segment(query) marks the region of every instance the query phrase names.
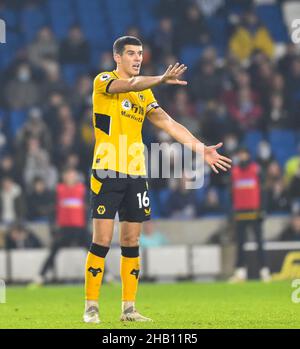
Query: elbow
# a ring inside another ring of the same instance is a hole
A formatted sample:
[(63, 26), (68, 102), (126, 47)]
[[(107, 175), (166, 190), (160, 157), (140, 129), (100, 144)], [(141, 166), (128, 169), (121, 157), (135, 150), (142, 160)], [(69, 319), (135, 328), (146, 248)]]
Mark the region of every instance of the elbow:
[(134, 76), (133, 78), (129, 79), (129, 90), (128, 92), (132, 91), (133, 92), (138, 92), (139, 90), (137, 84), (137, 80)]

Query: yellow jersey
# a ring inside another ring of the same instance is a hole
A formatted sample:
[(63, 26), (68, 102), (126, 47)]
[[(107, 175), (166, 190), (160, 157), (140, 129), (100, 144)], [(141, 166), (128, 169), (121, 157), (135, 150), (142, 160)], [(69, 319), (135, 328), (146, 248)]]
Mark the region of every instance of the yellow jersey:
[(142, 127), (147, 113), (154, 108), (158, 108), (158, 104), (150, 88), (139, 92), (129, 92), (112, 94), (108, 93), (108, 89), (112, 81), (119, 79), (116, 71), (99, 73), (94, 80), (93, 91), (93, 122), (95, 137), (95, 145), (92, 169), (107, 169), (131, 175), (146, 175), (144, 151), (144, 145), (142, 139)]

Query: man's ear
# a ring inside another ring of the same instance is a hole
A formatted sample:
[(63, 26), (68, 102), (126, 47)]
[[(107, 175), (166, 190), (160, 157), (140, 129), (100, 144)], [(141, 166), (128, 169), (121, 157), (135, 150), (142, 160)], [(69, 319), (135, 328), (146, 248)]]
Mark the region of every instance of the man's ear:
[(120, 64), (121, 60), (121, 58), (120, 54), (114, 53), (113, 55), (114, 61), (118, 64)]

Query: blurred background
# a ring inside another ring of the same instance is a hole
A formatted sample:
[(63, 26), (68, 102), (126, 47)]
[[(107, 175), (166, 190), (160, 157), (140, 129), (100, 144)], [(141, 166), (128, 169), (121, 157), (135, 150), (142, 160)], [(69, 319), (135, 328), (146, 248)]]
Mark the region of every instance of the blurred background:
[[(91, 233), (89, 215), (89, 181), (94, 142), (92, 124), (92, 110), (91, 97), (94, 78), (99, 72), (113, 70), (115, 66), (111, 51), (114, 40), (121, 35), (138, 36), (144, 43), (143, 75), (161, 75), (167, 66), (178, 61), (188, 66), (186, 77), (189, 82), (186, 88), (162, 86), (153, 90), (160, 105), (206, 144), (224, 143), (223, 153), (233, 158), (235, 166), (240, 165), (237, 153), (241, 146), (249, 151), (251, 162), (260, 167), (258, 189), (261, 193), (261, 202), (255, 210), (260, 212), (259, 219), (264, 239), (265, 265), (272, 273), (281, 273), (281, 277), (289, 277), (289, 272), (281, 272), (285, 258), (300, 250), (300, 46), (291, 42), (292, 21), (300, 17), (300, 1), (250, 0), (8, 0), (0, 0), (0, 17), (6, 24), (6, 42), (0, 44), (0, 265), (0, 277), (10, 282), (29, 282), (37, 276), (60, 228), (57, 217), (59, 213), (58, 184), (70, 180), (62, 178), (62, 171), (66, 166), (75, 170), (78, 181), (86, 187), (85, 207), (88, 219), (82, 224), (88, 239), (77, 246), (60, 249), (46, 280), (58, 282), (82, 281), (86, 251)], [(243, 264), (247, 266), (249, 278), (259, 278), (259, 260), (256, 256), (259, 245), (250, 229), (248, 238), (240, 242), (236, 226), (232, 172), (216, 175), (206, 168), (204, 187), (196, 190), (185, 190), (185, 178), (149, 179), (153, 222), (145, 224), (141, 241), (144, 256), (142, 278), (155, 281), (180, 279), (207, 280), (227, 279), (237, 266), (238, 246), (244, 250)], [(144, 125), (144, 142), (149, 148), (152, 142), (172, 142), (168, 135), (154, 128), (146, 121)], [(107, 265), (112, 278), (118, 278), (119, 260), (117, 226)], [(71, 198), (66, 205), (75, 206)], [(171, 160), (176, 161), (176, 153)], [(159, 160), (164, 163), (163, 155)]]

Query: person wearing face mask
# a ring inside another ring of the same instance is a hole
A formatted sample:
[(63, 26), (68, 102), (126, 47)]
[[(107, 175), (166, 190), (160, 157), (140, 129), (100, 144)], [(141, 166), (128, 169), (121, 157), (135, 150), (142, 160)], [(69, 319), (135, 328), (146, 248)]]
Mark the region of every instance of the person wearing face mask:
[(232, 197), (233, 213), (236, 236), (238, 253), (237, 251), (236, 269), (234, 275), (230, 278), (230, 282), (241, 282), (247, 280), (247, 272), (245, 256), (245, 252), (243, 248), (246, 238), (246, 233), (249, 228), (253, 230), (258, 247), (257, 251), (258, 255), (258, 259), (260, 266), (260, 278), (265, 282), (271, 281), (270, 271), (266, 265), (265, 254), (263, 250), (262, 213), (262, 199), (261, 188), (260, 169), (257, 163), (251, 160), (250, 154), (247, 148), (241, 147), (237, 153), (237, 163), (233, 166), (232, 173)]
[(40, 96), (38, 86), (32, 78), (32, 73), (29, 65), (26, 62), (19, 65), (16, 72), (14, 79), (10, 80), (6, 86), (4, 91), (5, 99), (9, 109), (14, 110), (23, 110), (31, 107), (34, 105), (38, 104)]

